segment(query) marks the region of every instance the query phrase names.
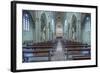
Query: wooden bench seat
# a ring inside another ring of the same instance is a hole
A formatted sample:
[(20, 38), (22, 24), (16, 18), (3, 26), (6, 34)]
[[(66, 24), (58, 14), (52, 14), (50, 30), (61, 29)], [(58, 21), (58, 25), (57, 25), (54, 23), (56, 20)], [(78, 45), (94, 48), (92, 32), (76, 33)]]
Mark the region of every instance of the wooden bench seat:
[(37, 62), (41, 61), (39, 62), (44, 61), (50, 61), (51, 59), (51, 57), (55, 49), (53, 44), (49, 43), (51, 44), (47, 43), (40, 43), (38, 44), (37, 42), (37, 44), (25, 46), (23, 48), (23, 62)]
[(91, 57), (91, 46), (87, 44), (84, 44), (80, 42), (78, 42), (67, 40), (61, 40), (62, 45), (64, 49), (65, 57), (66, 55), (67, 60), (75, 60), (86, 59), (90, 59)]
[(27, 60), (27, 62), (42, 62), (49, 61), (49, 58), (47, 57), (29, 57)]
[(74, 47), (76, 48), (65, 48), (65, 51), (88, 51), (92, 49), (90, 47), (86, 48), (85, 47), (83, 48), (78, 48)]
[(73, 60), (84, 60), (91, 59), (91, 57), (89, 56), (73, 56)]

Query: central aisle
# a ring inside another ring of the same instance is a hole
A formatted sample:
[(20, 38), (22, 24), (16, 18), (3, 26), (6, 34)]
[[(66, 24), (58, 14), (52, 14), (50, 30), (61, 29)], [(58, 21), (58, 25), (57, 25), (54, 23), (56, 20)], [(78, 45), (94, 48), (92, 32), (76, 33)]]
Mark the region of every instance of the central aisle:
[(51, 58), (52, 61), (62, 61), (66, 60), (66, 58), (64, 54), (64, 49), (63, 51), (62, 45), (60, 39), (58, 39), (57, 47), (55, 52), (54, 53), (54, 54)]

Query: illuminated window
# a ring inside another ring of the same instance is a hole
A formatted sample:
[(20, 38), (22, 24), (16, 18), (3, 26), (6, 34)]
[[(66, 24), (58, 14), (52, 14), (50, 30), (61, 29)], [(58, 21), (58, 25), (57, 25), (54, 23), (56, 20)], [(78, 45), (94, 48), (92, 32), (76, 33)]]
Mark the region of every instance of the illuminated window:
[(54, 32), (55, 27), (54, 26), (54, 20), (52, 18), (52, 31)]
[(29, 26), (30, 22), (29, 18), (29, 14), (25, 13), (23, 15), (23, 27), (24, 31), (29, 31)]

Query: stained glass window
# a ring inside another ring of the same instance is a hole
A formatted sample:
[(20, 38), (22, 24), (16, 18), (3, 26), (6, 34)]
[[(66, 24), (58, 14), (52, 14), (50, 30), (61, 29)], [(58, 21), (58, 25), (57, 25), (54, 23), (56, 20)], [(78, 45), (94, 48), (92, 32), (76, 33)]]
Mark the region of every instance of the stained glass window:
[(30, 23), (29, 16), (26, 12), (23, 16), (23, 27), (24, 31), (29, 31), (29, 25)]

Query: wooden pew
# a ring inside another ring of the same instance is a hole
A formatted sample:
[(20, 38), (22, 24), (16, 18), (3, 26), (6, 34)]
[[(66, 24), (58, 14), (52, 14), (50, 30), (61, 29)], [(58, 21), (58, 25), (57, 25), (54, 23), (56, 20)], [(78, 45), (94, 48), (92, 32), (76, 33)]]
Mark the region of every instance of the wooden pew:
[[(31, 62), (32, 61), (32, 62), (39, 62), (39, 61), (50, 61), (50, 57), (51, 57), (50, 51), (49, 48), (48, 49), (39, 48), (39, 49), (35, 47), (35, 48), (32, 48), (33, 50), (30, 51), (23, 51), (23, 58), (27, 58), (27, 60), (24, 60), (24, 62)], [(29, 50), (29, 46), (27, 50)], [(32, 60), (32, 58), (34, 58), (34, 60)], [(24, 49), (26, 48), (24, 47)], [(44, 57), (45, 59), (43, 59)], [(36, 61), (35, 59), (37, 59)], [(27, 48), (27, 47), (26, 47)], [(37, 49), (38, 49), (38, 50)], [(30, 60), (31, 59), (31, 60)]]
[(77, 55), (79, 56), (73, 56), (73, 60), (84, 60), (91, 59), (90, 56), (83, 56)]
[(91, 49), (91, 46), (86, 44), (83, 44), (79, 42), (75, 42), (67, 40), (65, 41), (66, 40), (62, 40), (62, 46), (63, 44), (65, 54), (67, 58), (67, 60), (81, 60), (90, 59), (91, 57), (91, 51), (90, 53)]
[(46, 42), (36, 43), (32, 45), (30, 45), (23, 47), (23, 62), (36, 62), (49, 61), (51, 60), (51, 55), (52, 57), (54, 50), (55, 52), (55, 47), (54, 46), (55, 44), (49, 41), (50, 42)]
[[(67, 57), (67, 59), (75, 60), (73, 59), (81, 60), (82, 58), (85, 59), (87, 59), (87, 56), (89, 59), (91, 56), (90, 49), (86, 50), (87, 49), (83, 50), (69, 50), (65, 51), (65, 53)], [(80, 47), (80, 49), (81, 49), (81, 48)], [(70, 58), (69, 59), (69, 57), (70, 57)], [(85, 57), (86, 57), (86, 58), (85, 58)]]

